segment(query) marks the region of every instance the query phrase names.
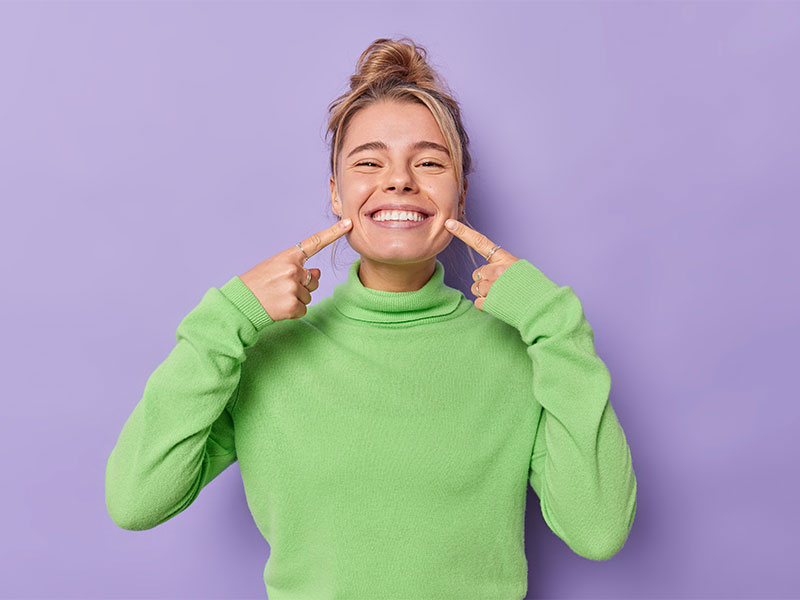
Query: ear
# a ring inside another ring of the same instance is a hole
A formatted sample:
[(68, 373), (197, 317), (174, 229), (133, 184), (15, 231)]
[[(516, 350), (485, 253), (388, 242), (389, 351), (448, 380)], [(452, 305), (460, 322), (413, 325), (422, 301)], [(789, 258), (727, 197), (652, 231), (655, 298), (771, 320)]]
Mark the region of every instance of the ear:
[(336, 191), (336, 186), (334, 178), (331, 175), (330, 180), (331, 206), (332, 211), (334, 215), (338, 217), (342, 215), (342, 209), (341, 202), (338, 197)]

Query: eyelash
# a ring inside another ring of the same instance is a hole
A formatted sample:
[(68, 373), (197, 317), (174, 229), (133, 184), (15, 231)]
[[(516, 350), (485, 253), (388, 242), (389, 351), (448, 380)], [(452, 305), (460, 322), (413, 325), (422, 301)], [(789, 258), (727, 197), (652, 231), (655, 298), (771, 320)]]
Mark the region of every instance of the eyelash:
[[(375, 163), (371, 161), (365, 161), (363, 162), (357, 163), (356, 166), (367, 165), (375, 165)], [(430, 164), (435, 165), (439, 167), (440, 167), (444, 166), (440, 164), (433, 161), (425, 161), (421, 164)]]

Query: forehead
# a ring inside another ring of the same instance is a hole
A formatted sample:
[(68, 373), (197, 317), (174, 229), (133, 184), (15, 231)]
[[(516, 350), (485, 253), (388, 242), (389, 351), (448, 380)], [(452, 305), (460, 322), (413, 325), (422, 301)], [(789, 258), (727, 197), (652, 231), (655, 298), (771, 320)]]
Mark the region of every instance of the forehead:
[(363, 143), (380, 140), (391, 146), (409, 146), (413, 143), (422, 140), (434, 141), (445, 145), (445, 141), (436, 121), (428, 108), (421, 104), (406, 102), (378, 102), (358, 111), (351, 120), (343, 142), (343, 149), (351, 148)]

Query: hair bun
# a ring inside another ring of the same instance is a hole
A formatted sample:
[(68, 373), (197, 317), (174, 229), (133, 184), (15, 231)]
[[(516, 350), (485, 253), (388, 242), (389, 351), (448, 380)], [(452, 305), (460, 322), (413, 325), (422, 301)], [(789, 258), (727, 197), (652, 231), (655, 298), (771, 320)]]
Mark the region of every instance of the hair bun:
[(396, 40), (385, 38), (378, 38), (366, 48), (357, 61), (356, 73), (350, 77), (351, 90), (355, 91), (360, 88), (372, 87), (399, 82), (414, 84), (421, 87), (435, 87), (439, 85), (437, 74), (427, 63), (427, 50), (406, 37)]

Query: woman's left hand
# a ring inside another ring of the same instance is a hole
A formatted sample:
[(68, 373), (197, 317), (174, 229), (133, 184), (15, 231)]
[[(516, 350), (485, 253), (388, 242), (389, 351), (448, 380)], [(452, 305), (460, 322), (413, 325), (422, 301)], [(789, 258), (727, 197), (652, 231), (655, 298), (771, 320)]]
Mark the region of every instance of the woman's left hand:
[[(477, 298), (474, 302), (475, 307), (481, 310), (486, 297), (492, 285), (508, 267), (520, 259), (502, 248), (498, 248), (489, 259), (489, 264), (481, 266), (473, 272), (474, 283), (470, 289)], [(445, 223), (447, 230), (476, 251), (485, 258), (496, 245), (484, 235), (454, 219), (447, 219)], [(447, 224), (456, 224), (454, 229), (447, 228)]]

